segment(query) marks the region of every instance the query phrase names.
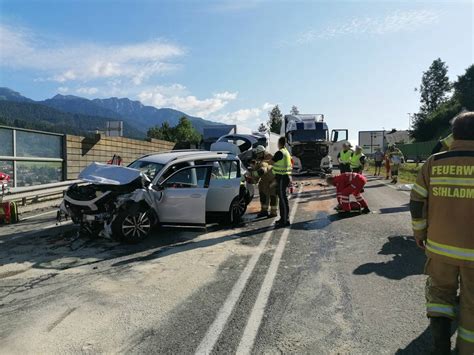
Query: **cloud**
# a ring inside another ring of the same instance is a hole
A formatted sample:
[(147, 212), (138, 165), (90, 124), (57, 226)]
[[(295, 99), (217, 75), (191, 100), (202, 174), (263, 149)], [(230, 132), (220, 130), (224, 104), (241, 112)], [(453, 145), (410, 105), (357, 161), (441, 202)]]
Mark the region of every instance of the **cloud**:
[(276, 104), (272, 104), (267, 102), (263, 104), (262, 109), (266, 111), (270, 111), (274, 106), (275, 108)]
[(138, 98), (142, 103), (159, 107), (168, 107), (181, 110), (187, 113), (199, 116), (207, 116), (221, 110), (230, 102), (236, 99), (238, 94), (229, 92), (216, 93), (212, 97), (204, 99), (198, 99), (196, 96), (187, 94), (187, 88), (179, 84), (174, 84), (169, 86), (157, 86), (153, 88), (144, 90), (138, 94)]
[(398, 11), (380, 18), (376, 17), (366, 17), (354, 18), (344, 23), (333, 24), (321, 29), (310, 28), (303, 32), (298, 34), (292, 41), (286, 41), (286, 44), (300, 45), (309, 43), (323, 39), (328, 39), (350, 35), (382, 35), (391, 33), (395, 33), (403, 31), (412, 31), (420, 27), (434, 23), (438, 20), (439, 16), (436, 12), (428, 10), (411, 10), (409, 11)]
[(223, 114), (218, 117), (219, 121), (224, 123), (228, 123), (239, 124), (248, 123), (253, 120), (259, 118), (262, 113), (262, 109), (258, 108), (251, 108), (249, 109), (242, 109), (232, 112)]
[(255, 128), (262, 122), (266, 122), (267, 118), (268, 111), (272, 109), (275, 105), (267, 102), (260, 107), (241, 109), (231, 112), (221, 114), (214, 117), (219, 121), (223, 123), (245, 125), (251, 128)]
[(195, 96), (190, 94), (185, 86), (178, 84), (162, 85), (147, 89), (138, 94), (137, 97), (142, 103), (158, 107), (168, 107), (184, 111), (189, 114), (207, 118), (224, 123), (245, 125), (254, 128), (261, 122), (267, 121), (267, 112), (275, 106), (269, 102), (265, 103), (260, 107), (244, 108), (229, 112), (222, 112), (227, 105), (237, 99), (239, 93), (235, 92), (225, 91), (216, 93), (208, 98), (200, 99)]
[(1, 24), (0, 29), (0, 65), (6, 67), (36, 70), (43, 80), (49, 80), (62, 83), (73, 81), (80, 81), (85, 82), (100, 79), (124, 78), (134, 85), (139, 85), (154, 75), (165, 73), (176, 69), (180, 66), (174, 60), (184, 55), (186, 51), (180, 46), (160, 40), (152, 40), (130, 44), (110, 45), (95, 43), (77, 43), (69, 44), (59, 43), (47, 38), (43, 38), (25, 28), (11, 27)]
[(95, 87), (81, 87), (76, 90), (76, 93), (86, 95), (94, 95), (98, 93), (99, 91), (99, 89)]
[(234, 100), (237, 98), (238, 94), (238, 92), (230, 93), (232, 92), (225, 91), (225, 92), (214, 94), (214, 96), (215, 98), (229, 101)]
[(57, 91), (61, 94), (64, 94), (69, 92), (69, 88), (67, 87), (58, 87)]

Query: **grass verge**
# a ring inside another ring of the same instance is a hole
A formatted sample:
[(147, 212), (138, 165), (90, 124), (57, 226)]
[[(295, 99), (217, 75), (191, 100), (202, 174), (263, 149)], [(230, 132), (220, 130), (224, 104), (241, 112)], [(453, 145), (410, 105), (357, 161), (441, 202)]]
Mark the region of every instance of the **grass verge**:
[[(417, 165), (416, 163), (406, 163), (401, 166), (399, 171), (399, 175), (398, 179), (399, 183), (405, 183), (409, 184), (413, 183), (417, 180), (418, 173), (422, 166), (422, 163)], [(374, 162), (373, 160), (369, 160), (367, 165), (367, 169), (369, 173), (373, 174), (375, 170)], [(381, 170), (382, 175), (386, 174), (384, 165)]]

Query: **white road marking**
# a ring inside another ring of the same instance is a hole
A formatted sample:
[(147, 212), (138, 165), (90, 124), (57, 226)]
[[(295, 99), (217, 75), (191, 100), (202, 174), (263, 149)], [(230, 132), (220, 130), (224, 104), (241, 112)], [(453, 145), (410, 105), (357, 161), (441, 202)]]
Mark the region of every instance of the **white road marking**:
[[(393, 189), (400, 192), (404, 193), (408, 195), (410, 195), (410, 191), (400, 190), (396, 187), (399, 185), (394, 185), (390, 183), (383, 180), (378, 181)], [(372, 181), (376, 181), (378, 180), (374, 180)]]
[[(203, 339), (196, 350), (195, 354), (210, 354), (218, 340), (243, 291), (252, 273), (274, 230), (272, 229), (265, 233), (255, 252), (250, 259), (244, 270), (230, 292), (218, 313), (216, 318), (211, 325)], [(296, 211), (297, 207), (295, 203), (293, 210)], [(292, 218), (294, 214), (292, 211)]]
[(33, 218), (45, 215), (55, 213), (57, 213), (57, 210), (52, 210), (54, 211), (50, 211), (46, 212), (31, 216), (25, 217), (20, 219), (20, 221), (28, 220)]
[[(276, 249), (255, 303), (249, 318), (238, 348), (235, 354), (250, 354), (252, 350), (264, 313), (270, 294), (286, 244), (291, 228), (285, 228)], [(295, 200), (295, 206), (291, 212), (290, 220), (293, 221), (297, 208), (297, 202), (299, 198), (298, 196)]]
[(243, 291), (252, 273), (272, 234), (273, 230), (269, 230), (264, 235), (255, 252), (250, 259), (244, 270), (235, 284), (220, 310), (216, 318), (210, 327), (197, 349), (195, 354), (210, 354), (222, 332), (226, 324), (228, 319), (231, 314)]

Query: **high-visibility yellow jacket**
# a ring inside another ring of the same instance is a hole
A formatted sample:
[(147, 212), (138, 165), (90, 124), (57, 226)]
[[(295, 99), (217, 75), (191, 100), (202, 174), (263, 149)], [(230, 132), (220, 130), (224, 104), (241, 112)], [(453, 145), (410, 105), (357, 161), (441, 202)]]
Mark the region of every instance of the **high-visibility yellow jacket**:
[(447, 263), (474, 268), (474, 158), (474, 141), (455, 140), (451, 146), (451, 150), (433, 155), (425, 162), (412, 189), (411, 195), (410, 208), (412, 216), (412, 225), (415, 237), (421, 240), (426, 240), (426, 253), (431, 258), (441, 259)]
[(346, 151), (342, 150), (339, 154), (339, 162), (345, 164), (350, 164), (351, 160), (351, 157), (354, 152), (353, 150), (349, 149)]
[(361, 158), (366, 156), (362, 153), (362, 152), (358, 154), (354, 152), (351, 157), (350, 160), (350, 165), (352, 169), (359, 168), (363, 166), (363, 165), (361, 162)]
[(273, 163), (273, 174), (278, 175), (291, 175), (292, 169), (291, 159), (291, 155), (290, 154), (286, 148), (283, 148), (279, 150), (283, 155), (283, 159), (281, 159)]

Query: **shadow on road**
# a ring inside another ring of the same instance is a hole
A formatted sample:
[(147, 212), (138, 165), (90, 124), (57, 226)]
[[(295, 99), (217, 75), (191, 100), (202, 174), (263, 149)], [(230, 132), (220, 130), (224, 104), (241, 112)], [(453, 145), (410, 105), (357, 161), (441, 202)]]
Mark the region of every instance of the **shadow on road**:
[[(197, 238), (206, 233), (219, 230), (226, 231), (223, 227), (210, 225), (208, 229), (162, 228), (154, 231), (153, 235), (141, 243), (134, 245), (128, 245), (101, 238), (92, 239), (85, 237), (78, 237), (75, 229), (61, 234), (45, 236), (34, 236), (13, 240), (6, 240), (1, 244), (0, 255), (0, 266), (15, 264), (30, 263), (32, 268), (56, 270), (63, 270), (88, 265), (93, 265), (105, 261), (120, 258), (114, 266), (124, 265), (137, 261), (153, 259), (197, 248), (203, 248), (225, 242), (229, 240), (251, 236), (255, 237), (274, 227), (272, 226), (259, 227), (238, 232), (232, 229), (228, 229), (228, 233), (220, 237), (192, 242)], [(242, 244), (258, 243), (259, 238), (242, 239)], [(9, 276), (0, 272), (0, 279)], [(148, 251), (152, 254), (142, 255)]]
[[(429, 325), (422, 333), (403, 349), (400, 349), (395, 352), (395, 355), (410, 355), (427, 354), (431, 354), (430, 350), (432, 346), (432, 336), (431, 331)], [(451, 337), (456, 332), (457, 326), (457, 322), (452, 322), (451, 331)], [(454, 354), (456, 352), (451, 352)]]
[(423, 273), (424, 265), (426, 258), (424, 254), (416, 245), (413, 237), (405, 236), (390, 236), (387, 241), (382, 247), (378, 254), (383, 255), (394, 255), (392, 260), (387, 262), (375, 263), (368, 263), (361, 265), (354, 270), (352, 274), (359, 275), (365, 275), (373, 273), (389, 279), (400, 280), (406, 277), (414, 275), (418, 275)]
[(379, 209), (380, 213), (382, 214), (386, 214), (404, 212), (409, 211), (409, 203), (405, 204), (405, 205), (397, 207), (383, 208)]
[(332, 223), (332, 221), (329, 217), (327, 213), (323, 211), (319, 211), (316, 215), (315, 218), (307, 221), (298, 222), (291, 225), (291, 230), (303, 230), (307, 231), (324, 229), (326, 227)]
[(395, 352), (395, 355), (411, 355), (426, 354), (430, 354), (431, 343), (432, 341), (431, 332), (428, 326), (422, 333), (403, 349), (400, 349)]
[(273, 229), (273, 226), (267, 226), (257, 229), (249, 230), (234, 234), (222, 236), (220, 237), (193, 242), (193, 241), (184, 242), (177, 245), (170, 245), (166, 247), (163, 247), (149, 254), (142, 256), (128, 259), (112, 264), (113, 267), (127, 265), (131, 263), (147, 261), (175, 254), (181, 252), (185, 252), (191, 250), (213, 246), (233, 239), (255, 236)]

